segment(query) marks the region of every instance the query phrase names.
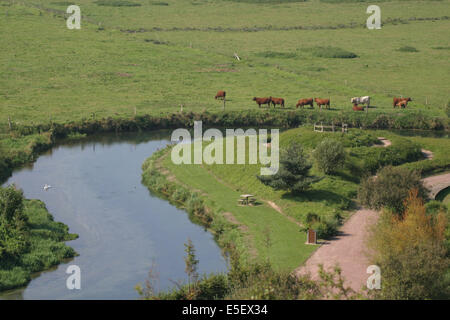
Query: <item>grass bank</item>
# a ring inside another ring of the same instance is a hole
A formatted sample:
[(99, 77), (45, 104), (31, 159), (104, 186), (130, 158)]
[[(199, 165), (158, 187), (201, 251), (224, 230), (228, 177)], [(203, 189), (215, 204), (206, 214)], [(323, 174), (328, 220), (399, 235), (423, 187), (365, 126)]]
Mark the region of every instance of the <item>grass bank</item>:
[[(187, 190), (195, 190), (196, 196), (215, 214), (207, 218), (213, 221), (218, 217), (227, 219), (238, 226), (237, 231), (243, 234), (246, 239), (246, 247), (252, 249), (252, 254), (264, 261), (268, 259), (277, 268), (284, 270), (292, 270), (305, 261), (314, 249), (314, 246), (305, 245), (305, 235), (303, 228), (307, 221), (309, 214), (317, 214), (321, 219), (322, 225), (316, 227), (322, 228), (324, 233), (336, 230), (341, 222), (350, 215), (355, 205), (356, 194), (360, 179), (367, 175), (373, 174), (378, 168), (387, 165), (420, 166), (427, 162), (433, 170), (449, 170), (450, 160), (445, 152), (435, 154), (434, 162), (424, 159), (420, 148), (431, 149), (433, 144), (449, 144), (448, 139), (428, 138), (424, 140), (418, 138), (412, 139), (387, 131), (350, 129), (349, 133), (315, 133), (310, 126), (287, 130), (282, 133), (280, 139), (281, 149), (294, 142), (301, 143), (309, 155), (324, 138), (333, 138), (343, 143), (347, 154), (345, 166), (334, 175), (324, 175), (314, 163), (311, 173), (324, 178), (298, 197), (282, 191), (277, 191), (261, 183), (256, 177), (259, 172), (260, 165), (174, 165), (169, 156), (170, 149), (152, 157), (153, 161), (158, 161), (160, 167), (159, 172), (150, 172), (144, 164), (144, 183), (152, 190), (158, 191), (160, 183), (149, 183), (161, 175), (166, 177), (163, 184), (165, 192), (171, 198), (177, 198), (179, 193), (167, 188), (164, 183), (180, 185)], [(236, 205), (240, 194), (251, 193), (257, 197), (259, 204), (253, 207)], [(392, 140), (392, 146), (385, 148), (377, 146), (378, 136), (385, 136)], [(439, 163), (445, 163), (444, 169), (439, 167)], [(182, 204), (188, 199), (183, 197)]]
[(60, 222), (55, 222), (52, 216), (47, 210), (44, 203), (38, 200), (25, 200), (23, 211), (27, 220), (27, 230), (26, 235), (28, 243), (28, 248), (18, 256), (2, 258), (0, 262), (0, 291), (11, 289), (24, 286), (30, 281), (34, 273), (40, 272), (48, 269), (66, 260), (75, 256), (76, 252), (64, 243), (77, 238), (77, 234), (70, 234), (68, 226)]

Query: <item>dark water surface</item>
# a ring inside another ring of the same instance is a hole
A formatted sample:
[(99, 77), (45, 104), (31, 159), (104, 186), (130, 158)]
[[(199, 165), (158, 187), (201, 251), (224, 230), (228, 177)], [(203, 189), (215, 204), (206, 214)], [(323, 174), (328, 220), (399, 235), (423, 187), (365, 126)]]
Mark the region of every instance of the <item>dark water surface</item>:
[[(15, 171), (5, 185), (14, 183), (23, 190), (26, 197), (43, 200), (55, 220), (68, 224), (70, 232), (79, 234), (79, 239), (68, 242), (80, 255), (50, 271), (42, 273), (32, 280), (26, 288), (11, 291), (0, 294), (2, 299), (137, 299), (138, 295), (134, 288), (136, 284), (144, 282), (153, 261), (159, 276), (159, 289), (173, 287), (173, 281), (186, 280), (184, 269), (184, 244), (189, 237), (195, 245), (200, 273), (220, 272), (226, 270), (226, 262), (211, 234), (189, 220), (187, 213), (163, 200), (151, 195), (146, 187), (141, 184), (141, 165), (152, 153), (166, 145), (170, 137), (168, 132), (100, 136), (86, 141), (58, 146), (38, 158), (32, 166)], [(78, 265), (81, 270), (81, 290), (67, 290), (66, 285), (66, 270), (69, 265)], [(44, 183), (53, 186), (48, 191), (43, 190)]]

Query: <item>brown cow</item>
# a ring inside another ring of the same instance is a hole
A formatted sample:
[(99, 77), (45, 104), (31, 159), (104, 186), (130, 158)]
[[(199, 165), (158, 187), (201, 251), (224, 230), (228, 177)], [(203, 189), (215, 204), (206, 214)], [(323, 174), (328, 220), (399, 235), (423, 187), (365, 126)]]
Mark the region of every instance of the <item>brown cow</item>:
[(410, 97), (406, 98), (402, 98), (394, 97), (393, 100), (393, 107), (395, 108), (399, 102), (404, 101), (402, 100), (406, 100), (406, 106), (408, 101), (412, 101), (412, 99)]
[(352, 109), (354, 110), (352, 111), (363, 111), (364, 109), (364, 107), (363, 106), (359, 106), (356, 104), (354, 104)]
[(302, 99), (298, 100), (298, 104), (297, 102), (296, 107), (297, 109), (300, 105), (303, 109), (305, 105), (310, 105), (312, 109), (313, 107), (313, 98), (309, 98), (305, 99)]
[(215, 97), (215, 99), (216, 99), (220, 98), (225, 99), (226, 93), (226, 92), (221, 90), (219, 91), (218, 91)]
[(271, 103), (272, 103), (274, 107), (278, 104), (282, 107), (284, 108), (285, 106), (285, 100), (282, 98), (276, 98), (270, 97), (271, 99)]
[(403, 100), (399, 101), (396, 105), (396, 107), (402, 108), (406, 108), (407, 106), (407, 104), (408, 100)]
[(321, 108), (322, 105), (325, 105), (328, 110), (330, 107), (330, 99), (325, 99), (315, 98), (314, 100), (319, 108)]
[(270, 108), (271, 98), (270, 96), (269, 98), (265, 97), (261, 98), (255, 97), (251, 100), (256, 101), (256, 102), (260, 108), (261, 106), (262, 105), (267, 104)]

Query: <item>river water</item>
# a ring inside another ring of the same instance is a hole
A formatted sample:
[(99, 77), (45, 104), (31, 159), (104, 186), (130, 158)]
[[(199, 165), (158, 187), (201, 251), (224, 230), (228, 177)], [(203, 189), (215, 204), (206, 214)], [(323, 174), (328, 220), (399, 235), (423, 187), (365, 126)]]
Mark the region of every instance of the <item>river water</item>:
[[(35, 277), (25, 288), (1, 293), (0, 299), (135, 299), (139, 297), (134, 288), (136, 284), (145, 282), (152, 264), (158, 275), (157, 288), (162, 289), (172, 288), (177, 281), (186, 281), (184, 259), (184, 244), (188, 238), (193, 241), (199, 261), (199, 273), (226, 272), (226, 262), (211, 234), (189, 220), (187, 213), (159, 198), (150, 194), (147, 188), (141, 184), (141, 165), (153, 152), (166, 146), (170, 137), (168, 132), (147, 133), (118, 135), (104, 135), (81, 142), (59, 145), (39, 157), (36, 162), (28, 167), (16, 170), (4, 185), (14, 183), (23, 190), (26, 197), (43, 200), (54, 219), (68, 225), (71, 233), (80, 234), (78, 239), (66, 243), (76, 250), (79, 256)], [(69, 275), (65, 273), (69, 265), (78, 265), (81, 271), (81, 290), (68, 290), (65, 284)], [(44, 184), (48, 184), (53, 187), (44, 192)]]

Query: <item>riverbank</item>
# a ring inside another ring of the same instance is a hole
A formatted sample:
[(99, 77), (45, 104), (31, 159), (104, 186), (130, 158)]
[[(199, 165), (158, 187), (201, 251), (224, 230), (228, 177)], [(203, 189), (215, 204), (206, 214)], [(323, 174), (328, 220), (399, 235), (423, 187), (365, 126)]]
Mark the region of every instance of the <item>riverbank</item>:
[(117, 118), (89, 119), (60, 123), (51, 121), (47, 123), (28, 125), (12, 122), (9, 128), (8, 123), (0, 127), (0, 181), (4, 180), (11, 172), (15, 168), (35, 160), (40, 153), (49, 149), (58, 141), (72, 137), (79, 139), (91, 135), (110, 132), (135, 132), (153, 130), (183, 128), (191, 128), (194, 121), (202, 121), (205, 127), (261, 127), (294, 128), (301, 125), (317, 123), (330, 124), (347, 123), (350, 128), (398, 130), (402, 129), (439, 130), (450, 130), (448, 118), (443, 118), (427, 116), (421, 113), (401, 113), (395, 114), (374, 112), (366, 114), (351, 112), (332, 112), (312, 110), (288, 110), (248, 110), (228, 112), (211, 112), (205, 111), (200, 113), (186, 112), (180, 112), (157, 116), (145, 115), (128, 118)]
[(23, 212), (27, 220), (27, 240), (29, 244), (27, 249), (19, 256), (2, 258), (0, 265), (0, 292), (6, 290), (12, 289), (24, 286), (28, 284), (32, 278), (33, 274), (46, 270), (76, 256), (76, 251), (64, 243), (76, 239), (78, 235), (69, 232), (68, 226), (60, 222), (55, 222), (52, 215), (48, 212), (44, 202), (37, 200), (25, 200)]
[[(247, 240), (246, 244), (252, 256), (262, 260), (269, 259), (275, 267), (292, 271), (306, 260), (314, 250), (314, 246), (305, 245), (305, 235), (300, 227), (306, 224), (309, 214), (314, 213), (322, 219), (318, 226), (321, 234), (330, 236), (337, 231), (339, 221), (343, 222), (349, 216), (356, 206), (355, 199), (359, 179), (366, 174), (374, 174), (379, 167), (384, 165), (421, 166), (426, 162), (429, 169), (426, 174), (448, 170), (450, 163), (449, 155), (441, 151), (450, 146), (448, 139), (414, 137), (410, 138), (386, 131), (364, 130), (351, 129), (348, 134), (334, 133), (315, 133), (310, 126), (284, 131), (280, 137), (280, 145), (284, 147), (295, 141), (300, 142), (309, 155), (319, 142), (326, 138), (333, 138), (342, 142), (346, 147), (348, 155), (346, 166), (335, 175), (326, 176), (303, 195), (294, 197), (281, 191), (276, 191), (261, 184), (256, 178), (260, 165), (174, 165), (168, 156), (169, 149), (158, 159), (153, 158), (158, 164), (160, 172), (167, 176), (171, 183), (179, 183), (189, 190), (195, 190), (201, 201), (208, 201), (215, 210), (215, 216), (231, 219)], [(252, 193), (261, 205), (255, 207), (237, 206), (237, 200), (242, 193)], [(393, 143), (387, 148), (375, 148), (379, 135), (388, 137)], [(434, 160), (429, 160), (422, 154), (422, 148), (434, 151)], [(323, 174), (313, 165), (313, 173), (319, 176)], [(156, 191), (159, 184), (145, 184)], [(148, 171), (144, 170), (144, 179), (152, 176)], [(174, 194), (171, 190), (176, 190), (168, 188), (170, 198)], [(266, 245), (268, 237), (270, 244)]]
[[(219, 127), (228, 126), (237, 127), (252, 126), (274, 126), (282, 128), (290, 128), (295, 127), (305, 122), (323, 120), (327, 123), (335, 121), (331, 114), (297, 111), (299, 112), (290, 111), (282, 112), (265, 110), (256, 112), (228, 112), (217, 114), (205, 112), (200, 114), (190, 113), (178, 113), (163, 117), (139, 116), (128, 119), (111, 119), (87, 120), (77, 123), (73, 122), (64, 124), (52, 123), (47, 125), (25, 126), (14, 124), (11, 131), (1, 134), (0, 145), (0, 175), (3, 180), (10, 175), (13, 169), (34, 161), (43, 152), (51, 148), (64, 139), (76, 139), (80, 141), (97, 133), (116, 132), (136, 132), (162, 128), (191, 127), (194, 120), (203, 120), (206, 126), (215, 126)], [(430, 161), (420, 162), (420, 166), (424, 166), (430, 172), (448, 170), (450, 165), (438, 143), (434, 143), (432, 138), (419, 138), (415, 139), (425, 142), (425, 148), (437, 153), (437, 157)], [(243, 240), (238, 240), (242, 235), (235, 230), (230, 234), (222, 237), (226, 243), (250, 243), (255, 240), (263, 248), (264, 238), (263, 233), (259, 229), (259, 235), (256, 239), (251, 236), (244, 236)], [(229, 210), (222, 224), (227, 225), (229, 229), (247, 230), (250, 226), (240, 223)], [(379, 124), (377, 118), (364, 118), (360, 116), (355, 116), (354, 121), (350, 126), (356, 126), (364, 123), (368, 126), (376, 128)], [(249, 258), (256, 256), (257, 249), (238, 244), (242, 250), (247, 250)], [(290, 262), (284, 261), (291, 267), (300, 260), (290, 258)], [(280, 247), (278, 251), (283, 255), (288, 253)], [(285, 225), (292, 229), (298, 230), (298, 226)], [(268, 216), (268, 221), (273, 221), (272, 212)], [(299, 240), (297, 245), (302, 246), (303, 240)], [(291, 215), (289, 205), (285, 210)], [(397, 122), (398, 127), (403, 128), (401, 122)], [(306, 257), (310, 250), (304, 250)], [(267, 210), (275, 210), (268, 206)], [(302, 237), (300, 233), (296, 233), (298, 237)], [(387, 123), (392, 125), (396, 121)], [(315, 116), (307, 116), (311, 113)], [(435, 122), (431, 121), (427, 126)], [(349, 117), (354, 115), (349, 113)], [(433, 146), (428, 146), (433, 142)]]

